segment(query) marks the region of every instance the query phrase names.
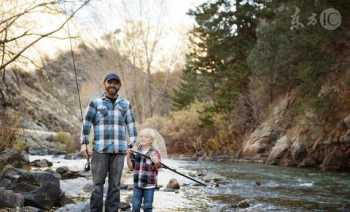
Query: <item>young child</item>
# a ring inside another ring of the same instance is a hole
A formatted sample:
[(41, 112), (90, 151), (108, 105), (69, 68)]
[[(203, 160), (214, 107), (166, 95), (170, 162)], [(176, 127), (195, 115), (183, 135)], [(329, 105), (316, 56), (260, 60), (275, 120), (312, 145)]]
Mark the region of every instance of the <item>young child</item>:
[(146, 155), (152, 159), (147, 158), (136, 153), (132, 153), (129, 149), (127, 155), (127, 164), (130, 170), (133, 170), (134, 180), (134, 185), (132, 203), (132, 212), (139, 212), (143, 200), (143, 206), (144, 212), (151, 212), (152, 208), (154, 193), (156, 187), (157, 181), (158, 170), (161, 166), (160, 161), (160, 155), (159, 151), (154, 148), (152, 144), (155, 138), (154, 131), (151, 129), (144, 129), (140, 132), (139, 139), (139, 143), (136, 147), (136, 151)]

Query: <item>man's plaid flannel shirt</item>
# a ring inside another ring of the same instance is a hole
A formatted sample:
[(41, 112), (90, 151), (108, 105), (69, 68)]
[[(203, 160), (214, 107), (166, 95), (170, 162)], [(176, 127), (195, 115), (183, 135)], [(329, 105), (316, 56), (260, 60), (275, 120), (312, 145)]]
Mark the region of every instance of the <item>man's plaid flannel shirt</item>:
[(88, 144), (89, 142), (88, 138), (92, 126), (94, 129), (94, 150), (100, 153), (125, 153), (128, 147), (126, 132), (127, 130), (129, 136), (130, 144), (134, 145), (136, 141), (137, 131), (136, 129), (134, 116), (129, 102), (124, 98), (119, 96), (114, 103), (104, 95), (103, 95), (90, 102), (89, 106), (88, 106), (83, 124), (81, 138), (81, 144)]
[[(133, 166), (133, 172), (134, 186), (145, 189), (150, 188), (155, 188), (157, 184), (157, 180), (158, 170), (155, 166), (151, 159), (147, 158), (144, 157), (138, 154), (133, 154), (131, 158), (131, 159)], [(150, 156), (154, 154), (160, 159), (161, 159), (160, 152), (152, 147), (151, 148), (151, 149), (145, 153), (145, 155)]]

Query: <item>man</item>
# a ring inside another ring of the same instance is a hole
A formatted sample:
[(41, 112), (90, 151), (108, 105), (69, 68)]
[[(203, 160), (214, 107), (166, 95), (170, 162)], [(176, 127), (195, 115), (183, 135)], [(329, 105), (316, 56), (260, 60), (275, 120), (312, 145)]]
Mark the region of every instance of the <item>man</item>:
[[(81, 153), (86, 156), (92, 156), (91, 166), (94, 188), (90, 200), (90, 206), (91, 212), (102, 212), (103, 208), (103, 186), (108, 175), (108, 187), (107, 196), (105, 202), (105, 212), (117, 212), (120, 204), (120, 181), (124, 164), (124, 160), (127, 149), (132, 147), (135, 143), (137, 134), (134, 116), (129, 102), (117, 94), (121, 86), (121, 81), (118, 75), (111, 73), (105, 77), (104, 81), (105, 93), (101, 96), (91, 101), (88, 107), (82, 127), (81, 146)], [(94, 148), (93, 152), (88, 145), (88, 139), (90, 132), (92, 126), (94, 129)], [(126, 130), (128, 131), (130, 143), (127, 144)]]

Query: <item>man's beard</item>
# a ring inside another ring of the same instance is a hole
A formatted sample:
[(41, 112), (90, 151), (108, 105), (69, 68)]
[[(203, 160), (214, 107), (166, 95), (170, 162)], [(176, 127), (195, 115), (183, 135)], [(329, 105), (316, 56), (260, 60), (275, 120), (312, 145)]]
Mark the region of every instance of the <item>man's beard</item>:
[(107, 89), (106, 89), (108, 94), (111, 96), (115, 96), (118, 92), (120, 90), (115, 87), (109, 86), (111, 87), (107, 87)]

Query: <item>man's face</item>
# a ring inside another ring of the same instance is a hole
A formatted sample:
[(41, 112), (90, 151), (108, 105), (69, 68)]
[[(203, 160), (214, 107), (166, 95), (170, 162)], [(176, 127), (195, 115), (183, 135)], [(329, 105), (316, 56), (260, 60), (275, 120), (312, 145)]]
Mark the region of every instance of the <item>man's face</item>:
[(104, 82), (105, 89), (107, 93), (111, 96), (115, 96), (117, 94), (119, 90), (121, 85), (119, 81), (117, 80), (108, 80)]

